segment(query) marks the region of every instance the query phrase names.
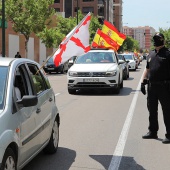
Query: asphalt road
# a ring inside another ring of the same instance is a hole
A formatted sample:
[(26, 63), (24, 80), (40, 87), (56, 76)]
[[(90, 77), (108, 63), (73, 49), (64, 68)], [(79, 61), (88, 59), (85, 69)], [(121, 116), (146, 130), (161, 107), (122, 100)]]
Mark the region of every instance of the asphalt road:
[(145, 66), (145, 60), (139, 65), (139, 69), (130, 72), (130, 77), (128, 80), (124, 80), (124, 86), (119, 95), (92, 91), (85, 93), (78, 93), (75, 95), (69, 95), (67, 91), (67, 79), (66, 74), (55, 74), (49, 75), (49, 79), (54, 89), (56, 96), (56, 101), (60, 114), (61, 121), (60, 130), (60, 136), (59, 147), (57, 153), (53, 155), (46, 155), (42, 152), (27, 165), (23, 170), (107, 170), (170, 170), (170, 145), (166, 144), (162, 144), (161, 140), (165, 137), (165, 127), (163, 121), (161, 108), (159, 106), (159, 125), (160, 127), (157, 140), (153, 139), (142, 139), (142, 135), (148, 132), (148, 113), (146, 105), (146, 95), (144, 96), (140, 91), (140, 82)]

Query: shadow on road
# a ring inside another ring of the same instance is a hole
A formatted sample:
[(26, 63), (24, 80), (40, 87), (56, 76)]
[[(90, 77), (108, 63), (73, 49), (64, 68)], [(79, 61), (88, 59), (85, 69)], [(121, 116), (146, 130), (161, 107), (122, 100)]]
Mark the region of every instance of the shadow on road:
[(125, 87), (123, 87), (123, 89), (121, 89), (119, 94), (114, 94), (112, 91), (108, 90), (101, 90), (103, 89), (99, 90), (78, 90), (75, 95), (90, 96), (124, 96), (131, 95), (129, 94), (135, 91), (131, 89), (133, 88)]
[[(120, 162), (119, 170), (147, 170), (145, 169), (135, 161), (133, 157), (127, 157), (123, 156), (121, 159), (121, 164)], [(109, 167), (111, 160), (113, 156), (111, 155), (90, 155), (90, 157), (100, 163), (104, 168), (105, 169), (107, 170)]]
[(59, 147), (57, 153), (51, 155), (45, 154), (42, 152), (35, 157), (29, 164), (25, 166), (22, 170), (68, 170), (71, 166), (74, 161), (75, 161), (76, 153), (74, 150), (69, 150), (71, 149)]

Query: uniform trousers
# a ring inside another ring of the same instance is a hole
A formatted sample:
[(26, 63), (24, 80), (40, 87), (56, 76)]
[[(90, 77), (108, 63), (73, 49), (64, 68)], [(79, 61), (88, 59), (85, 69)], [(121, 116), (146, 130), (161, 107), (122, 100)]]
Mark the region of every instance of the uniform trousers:
[(162, 109), (164, 122), (166, 130), (166, 132), (165, 136), (168, 138), (170, 138), (170, 90), (168, 85), (164, 83), (160, 83), (156, 84), (152, 83), (149, 83), (148, 88), (148, 97), (147, 101), (149, 113), (149, 128), (148, 126), (149, 131), (154, 132), (152, 133), (157, 133), (158, 129), (159, 129), (158, 118), (158, 101), (160, 102)]

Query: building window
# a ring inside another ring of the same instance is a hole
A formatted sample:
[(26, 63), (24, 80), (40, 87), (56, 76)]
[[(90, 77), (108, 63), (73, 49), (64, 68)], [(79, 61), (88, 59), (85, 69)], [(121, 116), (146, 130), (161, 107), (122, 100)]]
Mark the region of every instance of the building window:
[(99, 8), (98, 11), (98, 15), (100, 16), (104, 16), (104, 8)]
[(60, 3), (60, 0), (54, 0), (54, 3)]
[(103, 4), (104, 1), (102, 0), (98, 0), (98, 4)]
[(55, 12), (60, 12), (60, 8), (55, 8)]
[(83, 7), (82, 12), (85, 13), (91, 12), (94, 13), (94, 8), (92, 7)]
[(90, 2), (95, 0), (83, 0), (83, 2)]

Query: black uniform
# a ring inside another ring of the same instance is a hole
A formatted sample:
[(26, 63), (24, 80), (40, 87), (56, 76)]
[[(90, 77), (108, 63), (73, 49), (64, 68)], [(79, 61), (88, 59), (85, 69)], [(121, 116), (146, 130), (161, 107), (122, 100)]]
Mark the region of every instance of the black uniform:
[(150, 70), (149, 73), (148, 78), (149, 80), (148, 91), (149, 119), (149, 128), (150, 132), (157, 133), (158, 129), (159, 129), (158, 120), (158, 101), (159, 101), (162, 107), (163, 112), (163, 116), (166, 129), (166, 137), (170, 139), (170, 51), (165, 47), (164, 47), (160, 49), (158, 53), (154, 50), (150, 53), (147, 59), (147, 63), (146, 68)]

